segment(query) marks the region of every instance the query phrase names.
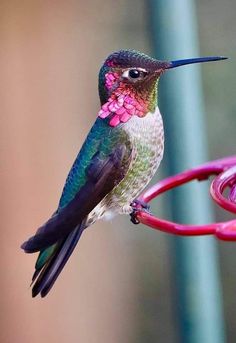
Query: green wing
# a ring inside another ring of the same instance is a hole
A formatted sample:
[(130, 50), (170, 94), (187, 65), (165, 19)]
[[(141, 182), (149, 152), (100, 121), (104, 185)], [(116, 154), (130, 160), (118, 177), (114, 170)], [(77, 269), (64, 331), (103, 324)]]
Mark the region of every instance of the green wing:
[[(42, 250), (51, 246), (68, 235), (99, 203), (124, 177), (128, 170), (131, 162), (132, 148), (130, 141), (121, 137), (127, 135), (124, 131), (111, 129), (107, 126), (109, 131), (104, 132), (101, 137), (101, 131), (98, 139), (98, 131), (92, 129), (80, 153), (75, 162), (69, 175), (63, 192), (58, 211), (42, 226), (37, 230), (36, 234), (24, 243), (22, 247), (26, 252), (30, 253)], [(92, 143), (93, 149), (90, 148)], [(101, 123), (101, 118), (98, 123)]]

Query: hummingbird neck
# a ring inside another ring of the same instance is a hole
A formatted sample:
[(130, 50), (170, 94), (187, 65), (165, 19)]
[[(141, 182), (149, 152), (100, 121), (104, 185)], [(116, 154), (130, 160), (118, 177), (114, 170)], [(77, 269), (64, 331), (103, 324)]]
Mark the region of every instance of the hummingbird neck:
[(149, 111), (153, 113), (155, 110), (158, 104), (158, 83), (159, 79), (157, 79), (153, 86), (146, 95), (146, 100), (148, 104), (148, 107)]

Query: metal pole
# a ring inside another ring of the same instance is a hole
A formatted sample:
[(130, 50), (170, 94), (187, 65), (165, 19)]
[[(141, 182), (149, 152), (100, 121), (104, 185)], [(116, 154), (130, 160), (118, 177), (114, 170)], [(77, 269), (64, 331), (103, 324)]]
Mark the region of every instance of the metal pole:
[[(176, 317), (180, 330), (180, 343), (224, 343), (224, 328), (221, 299), (221, 294), (218, 270), (218, 261), (215, 239), (210, 237), (184, 238), (173, 238), (172, 245), (172, 258), (175, 273), (173, 280), (176, 293)], [(206, 152), (207, 146), (203, 114), (203, 98), (201, 89), (200, 66), (187, 66), (169, 71), (161, 82), (160, 105), (164, 120), (166, 141), (166, 149), (168, 173), (172, 175), (183, 170), (197, 165), (207, 160)], [(149, 16), (151, 28), (151, 41), (156, 59), (171, 60), (199, 56), (197, 33), (196, 12), (193, 0), (149, 0)], [(173, 219), (177, 221), (201, 223), (213, 220), (210, 201), (206, 196), (208, 189), (205, 185), (197, 183), (180, 189), (173, 193), (171, 204), (167, 204), (171, 209)], [(215, 69), (219, 66), (214, 64)]]

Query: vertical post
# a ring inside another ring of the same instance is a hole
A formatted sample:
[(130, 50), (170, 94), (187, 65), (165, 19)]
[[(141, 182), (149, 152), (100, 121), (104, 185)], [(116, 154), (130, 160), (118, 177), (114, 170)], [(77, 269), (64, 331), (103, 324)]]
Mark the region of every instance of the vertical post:
[[(224, 330), (216, 248), (214, 238), (207, 237), (189, 238), (173, 238), (172, 257), (175, 273), (174, 278), (176, 294), (176, 319), (179, 320), (180, 336), (180, 343), (224, 343)], [(197, 165), (207, 160), (206, 155), (207, 145), (203, 114), (203, 97), (201, 91), (200, 66), (186, 66), (169, 71), (161, 82), (160, 106), (164, 121), (168, 173), (173, 174)], [(196, 12), (193, 0), (149, 0), (151, 37), (154, 53), (158, 59), (175, 59), (199, 56), (197, 37)], [(204, 185), (194, 184), (176, 190), (173, 194), (171, 205), (173, 220), (179, 221), (201, 223), (212, 220), (212, 213), (209, 199), (205, 196), (209, 190)], [(213, 66), (217, 69), (217, 63)]]

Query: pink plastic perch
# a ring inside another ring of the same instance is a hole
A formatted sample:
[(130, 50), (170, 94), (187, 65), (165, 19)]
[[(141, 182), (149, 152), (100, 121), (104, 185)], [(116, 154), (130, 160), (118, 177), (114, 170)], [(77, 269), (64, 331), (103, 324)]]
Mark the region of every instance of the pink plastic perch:
[[(210, 192), (215, 202), (223, 208), (228, 211), (236, 214), (236, 156), (232, 156), (209, 162), (198, 167), (167, 178), (159, 182), (142, 194), (137, 200), (141, 202), (148, 203), (154, 198), (167, 191), (181, 185), (196, 179), (200, 181), (205, 180), (211, 175), (217, 175), (211, 184)], [(218, 239), (229, 241), (236, 241), (236, 219), (225, 222), (214, 223), (203, 225), (188, 225), (180, 224), (155, 217), (150, 213), (143, 210), (141, 205), (138, 202), (135, 207), (137, 211), (136, 216), (137, 220), (142, 223), (155, 229), (182, 236), (190, 236), (214, 234)], [(224, 192), (227, 187), (229, 190), (227, 199), (224, 195)]]

